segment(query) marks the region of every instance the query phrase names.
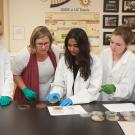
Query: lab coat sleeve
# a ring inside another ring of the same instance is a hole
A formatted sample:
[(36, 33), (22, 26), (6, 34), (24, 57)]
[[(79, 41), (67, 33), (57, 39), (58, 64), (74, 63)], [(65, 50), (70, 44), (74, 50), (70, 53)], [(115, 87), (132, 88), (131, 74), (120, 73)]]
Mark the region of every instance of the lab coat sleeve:
[(61, 98), (62, 97), (63, 97), (65, 93), (65, 85), (64, 72), (66, 71), (64, 71), (66, 67), (64, 57), (62, 57), (59, 61), (56, 69), (54, 81), (51, 85), (51, 90), (50, 94), (53, 93), (59, 93)]
[(88, 83), (87, 88), (84, 88), (78, 92), (78, 93), (71, 97), (70, 98), (73, 102), (73, 104), (80, 104), (87, 103), (97, 100), (98, 96), (99, 98), (99, 93), (100, 87), (102, 83), (102, 74), (103, 74), (101, 61), (95, 56), (95, 58), (93, 60), (93, 65), (91, 71), (91, 76), (88, 78), (87, 83)]
[(54, 53), (56, 57), (56, 61), (58, 62), (59, 60), (61, 51), (59, 46), (52, 44), (51, 49), (52, 47), (52, 50)]
[(135, 61), (133, 61), (130, 65), (127, 71), (124, 76), (119, 83), (116, 84), (115, 82), (114, 85), (116, 86), (116, 90), (114, 94), (113, 93), (112, 97), (115, 101), (115, 99), (124, 100), (129, 99), (131, 96), (134, 88), (135, 82)]
[(10, 56), (9, 56), (8, 52), (5, 51), (4, 62), (4, 83), (2, 91), (2, 96), (9, 96), (12, 100), (13, 96), (13, 76), (11, 70)]
[(21, 75), (22, 72), (27, 65), (29, 61), (30, 55), (28, 51), (27, 47), (26, 47), (22, 49), (15, 57), (12, 61), (12, 66), (11, 66), (13, 74), (14, 75)]

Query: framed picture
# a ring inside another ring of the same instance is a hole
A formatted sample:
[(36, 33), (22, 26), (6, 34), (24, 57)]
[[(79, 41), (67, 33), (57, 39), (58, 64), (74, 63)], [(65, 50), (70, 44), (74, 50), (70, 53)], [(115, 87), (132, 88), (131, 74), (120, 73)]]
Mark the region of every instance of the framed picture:
[(104, 0), (104, 9), (103, 7), (104, 11), (105, 12), (118, 12), (119, 10), (119, 0)]
[(118, 26), (118, 15), (103, 15), (103, 28), (114, 28)]
[(123, 0), (122, 3), (122, 11), (125, 12), (130, 12), (135, 13), (135, 0)]
[(135, 15), (123, 15), (122, 18), (122, 24), (126, 24), (132, 26), (133, 29), (135, 29)]
[(135, 32), (133, 32), (134, 36), (133, 34), (133, 40), (131, 44), (131, 45), (135, 45)]
[(110, 45), (110, 41), (112, 33), (113, 32), (104, 32), (103, 35), (103, 45)]

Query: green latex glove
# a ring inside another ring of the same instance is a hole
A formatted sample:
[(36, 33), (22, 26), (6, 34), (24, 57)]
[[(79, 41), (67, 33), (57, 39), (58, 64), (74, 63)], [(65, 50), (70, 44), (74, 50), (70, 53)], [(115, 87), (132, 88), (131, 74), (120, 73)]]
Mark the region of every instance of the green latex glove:
[(11, 98), (7, 96), (2, 96), (0, 99), (0, 105), (3, 106), (8, 106), (11, 102)]
[(104, 93), (110, 94), (114, 93), (116, 90), (116, 88), (114, 84), (106, 84), (101, 86), (101, 91), (106, 92)]
[(22, 91), (26, 99), (28, 99), (30, 101), (34, 100), (34, 98), (35, 100), (37, 96), (35, 91), (32, 90), (28, 88), (24, 88), (23, 90), (22, 88)]

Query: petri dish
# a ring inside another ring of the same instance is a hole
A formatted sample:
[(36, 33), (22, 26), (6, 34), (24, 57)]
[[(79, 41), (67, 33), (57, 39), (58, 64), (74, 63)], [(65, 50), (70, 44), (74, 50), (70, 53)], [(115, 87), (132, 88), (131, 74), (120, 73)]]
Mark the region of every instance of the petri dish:
[(60, 100), (56, 98), (53, 99), (49, 102), (53, 104), (54, 104), (58, 102)]
[(94, 115), (104, 115), (104, 113), (100, 111), (93, 111), (89, 114)]
[(26, 104), (22, 105), (19, 105), (16, 107), (20, 110), (25, 110), (30, 109), (30, 105)]
[(43, 103), (37, 103), (36, 106), (37, 109), (43, 109), (47, 107), (47, 105)]
[(132, 112), (120, 112), (121, 116), (123, 116), (124, 120), (128, 121), (132, 121), (130, 122), (135, 121), (135, 112), (131, 111)]
[(104, 121), (104, 113), (100, 111), (92, 111), (90, 114), (91, 119), (94, 121), (99, 122)]
[(105, 113), (106, 117), (107, 120), (112, 121), (118, 121), (119, 119), (119, 115), (118, 117), (117, 112), (106, 111)]
[(88, 112), (80, 114), (80, 117), (90, 117), (92, 115)]
[(92, 115), (91, 118), (93, 121), (100, 122), (104, 121), (104, 116), (102, 115)]
[(128, 112), (120, 112), (120, 114), (121, 116), (126, 117), (130, 115), (130, 113)]
[(135, 118), (132, 116), (124, 116), (124, 118), (126, 121), (130, 121), (131, 122), (135, 121)]

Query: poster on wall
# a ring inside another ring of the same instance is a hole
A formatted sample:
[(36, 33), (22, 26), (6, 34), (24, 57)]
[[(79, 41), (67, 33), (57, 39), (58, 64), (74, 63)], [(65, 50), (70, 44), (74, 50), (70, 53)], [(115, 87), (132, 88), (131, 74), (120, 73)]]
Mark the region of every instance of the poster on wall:
[(52, 33), (53, 36), (56, 43), (62, 47), (63, 47), (63, 43), (67, 33), (68, 33), (71, 28), (73, 28), (77, 27), (81, 28), (85, 30), (87, 34), (89, 39), (93, 39), (91, 41), (91, 45), (94, 46), (98, 46), (99, 36), (99, 13), (65, 13), (57, 12), (57, 13), (52, 12), (50, 13), (51, 12), (47, 13), (45, 20), (45, 23), (46, 25)]
[(13, 39), (16, 40), (24, 40), (25, 38), (25, 30), (24, 26), (14, 26), (13, 29)]
[(100, 12), (100, 0), (40, 0), (44, 5), (45, 3), (45, 12), (58, 12), (56, 11), (65, 12)]

